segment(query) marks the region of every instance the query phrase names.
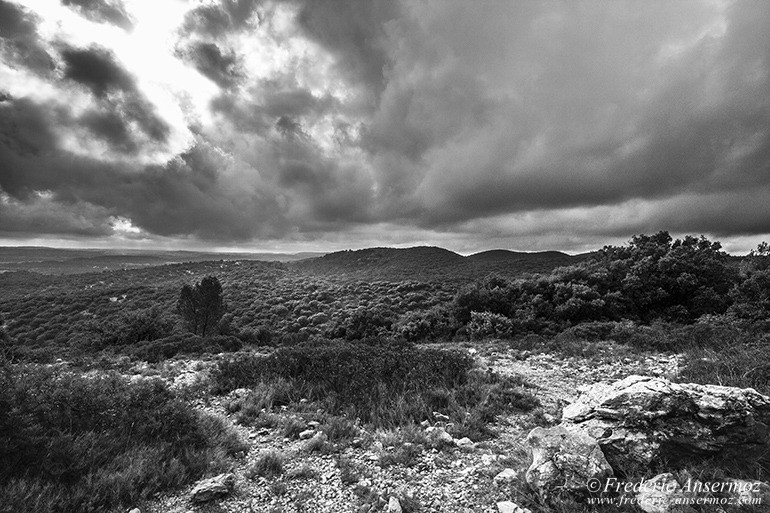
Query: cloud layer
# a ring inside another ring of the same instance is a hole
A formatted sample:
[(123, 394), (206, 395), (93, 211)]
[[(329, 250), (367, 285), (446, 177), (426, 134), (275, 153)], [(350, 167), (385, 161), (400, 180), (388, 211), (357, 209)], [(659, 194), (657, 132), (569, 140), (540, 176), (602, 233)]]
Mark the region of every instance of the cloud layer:
[(464, 250), (489, 247), (585, 249), (653, 230), (712, 234), (741, 248), (770, 234), (770, 9), (763, 1), (618, 2), (361, 2), (354, 0), (217, 0), (201, 4), (169, 3), (168, 13), (150, 9), (140, 0), (63, 0), (57, 9), (41, 9), (34, 2), (0, 2), (0, 236), (17, 239), (22, 236), (124, 237), (233, 246), (331, 248), (377, 244), (432, 243)]

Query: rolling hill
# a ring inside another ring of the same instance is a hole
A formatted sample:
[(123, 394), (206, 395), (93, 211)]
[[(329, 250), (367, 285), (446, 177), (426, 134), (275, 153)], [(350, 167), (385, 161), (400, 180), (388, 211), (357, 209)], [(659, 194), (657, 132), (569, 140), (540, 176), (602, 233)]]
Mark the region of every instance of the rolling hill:
[(291, 264), (302, 271), (319, 276), (343, 276), (349, 278), (369, 281), (378, 279), (392, 281), (407, 280), (430, 281), (438, 280), (463, 281), (482, 278), (489, 274), (495, 273), (510, 277), (531, 273), (542, 273), (549, 272), (557, 267), (574, 264), (586, 259), (587, 255), (572, 256), (556, 251), (550, 251), (530, 253), (505, 250), (492, 250), (464, 256), (442, 248), (425, 246), (408, 248), (370, 248), (359, 250), (349, 250), (331, 253), (315, 258), (300, 260)]

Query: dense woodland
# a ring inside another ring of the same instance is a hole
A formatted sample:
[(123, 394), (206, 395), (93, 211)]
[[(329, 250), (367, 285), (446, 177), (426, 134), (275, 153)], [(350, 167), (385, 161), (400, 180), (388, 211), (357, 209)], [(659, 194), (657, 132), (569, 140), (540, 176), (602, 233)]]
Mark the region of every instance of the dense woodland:
[[(689, 236), (675, 241), (667, 232), (634, 237), (626, 246), (609, 246), (570, 265), (556, 267), (568, 257), (559, 253), (536, 254), (524, 260), (523, 254), (486, 252), (470, 258), (436, 248), (401, 250), (379, 249), (337, 253), (296, 263), (245, 261), (194, 262), (125, 270), (55, 276), (26, 272), (9, 272), (0, 275), (4, 352), (11, 361), (48, 361), (106, 352), (154, 361), (182, 353), (232, 351), (249, 344), (277, 346), (332, 339), (352, 341), (376, 338), (419, 342), (492, 338), (515, 339), (534, 334), (547, 337), (572, 330), (594, 337), (627, 338), (628, 326), (690, 326), (696, 324), (752, 326), (766, 321), (770, 308), (770, 251), (765, 243), (744, 258), (733, 258), (722, 251), (718, 242)], [(200, 282), (209, 275), (220, 284), (223, 303), (216, 323), (201, 331), (185, 322), (179, 311), (180, 290)], [(550, 272), (529, 273), (533, 266)]]

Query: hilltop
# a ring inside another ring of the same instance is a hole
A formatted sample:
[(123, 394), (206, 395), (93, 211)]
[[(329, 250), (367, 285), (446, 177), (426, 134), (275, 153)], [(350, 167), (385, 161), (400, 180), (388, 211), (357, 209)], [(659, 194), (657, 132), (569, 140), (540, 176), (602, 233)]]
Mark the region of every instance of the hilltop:
[(366, 280), (395, 280), (410, 279), (424, 281), (444, 280), (461, 281), (480, 278), (492, 273), (513, 277), (528, 273), (547, 273), (557, 267), (575, 264), (585, 259), (588, 254), (573, 256), (557, 251), (548, 251), (531, 253), (510, 251), (501, 249), (486, 251), (466, 256), (438, 247), (423, 246), (408, 248), (388, 248), (382, 247), (357, 250), (345, 250), (295, 262), (292, 265), (308, 273), (323, 276), (333, 275)]

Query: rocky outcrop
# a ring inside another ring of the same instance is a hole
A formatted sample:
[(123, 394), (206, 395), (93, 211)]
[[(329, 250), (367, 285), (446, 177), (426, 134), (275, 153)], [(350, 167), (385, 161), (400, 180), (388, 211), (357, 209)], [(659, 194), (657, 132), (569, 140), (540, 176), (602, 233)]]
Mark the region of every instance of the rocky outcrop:
[(565, 493), (573, 495), (581, 495), (587, 492), (587, 483), (592, 479), (603, 479), (613, 475), (612, 469), (605, 458), (596, 440), (580, 430), (568, 429), (562, 425), (550, 428), (534, 428), (526, 439), (531, 449), (533, 462), (525, 474), (526, 482), (543, 499), (547, 500), (555, 495)]
[(614, 468), (626, 468), (634, 464), (648, 465), (653, 461), (665, 460), (671, 463), (695, 456), (709, 456), (728, 451), (738, 451), (743, 455), (750, 454), (766, 444), (770, 433), (770, 398), (753, 390), (713, 385), (685, 384), (673, 383), (660, 377), (630, 376), (611, 385), (598, 384), (584, 389), (577, 401), (564, 409), (562, 425), (579, 429), (597, 440), (607, 459)]
[(195, 503), (201, 503), (210, 501), (214, 499), (226, 496), (232, 491), (235, 481), (235, 475), (231, 474), (223, 474), (201, 481), (195, 486), (190, 495), (191, 501)]

